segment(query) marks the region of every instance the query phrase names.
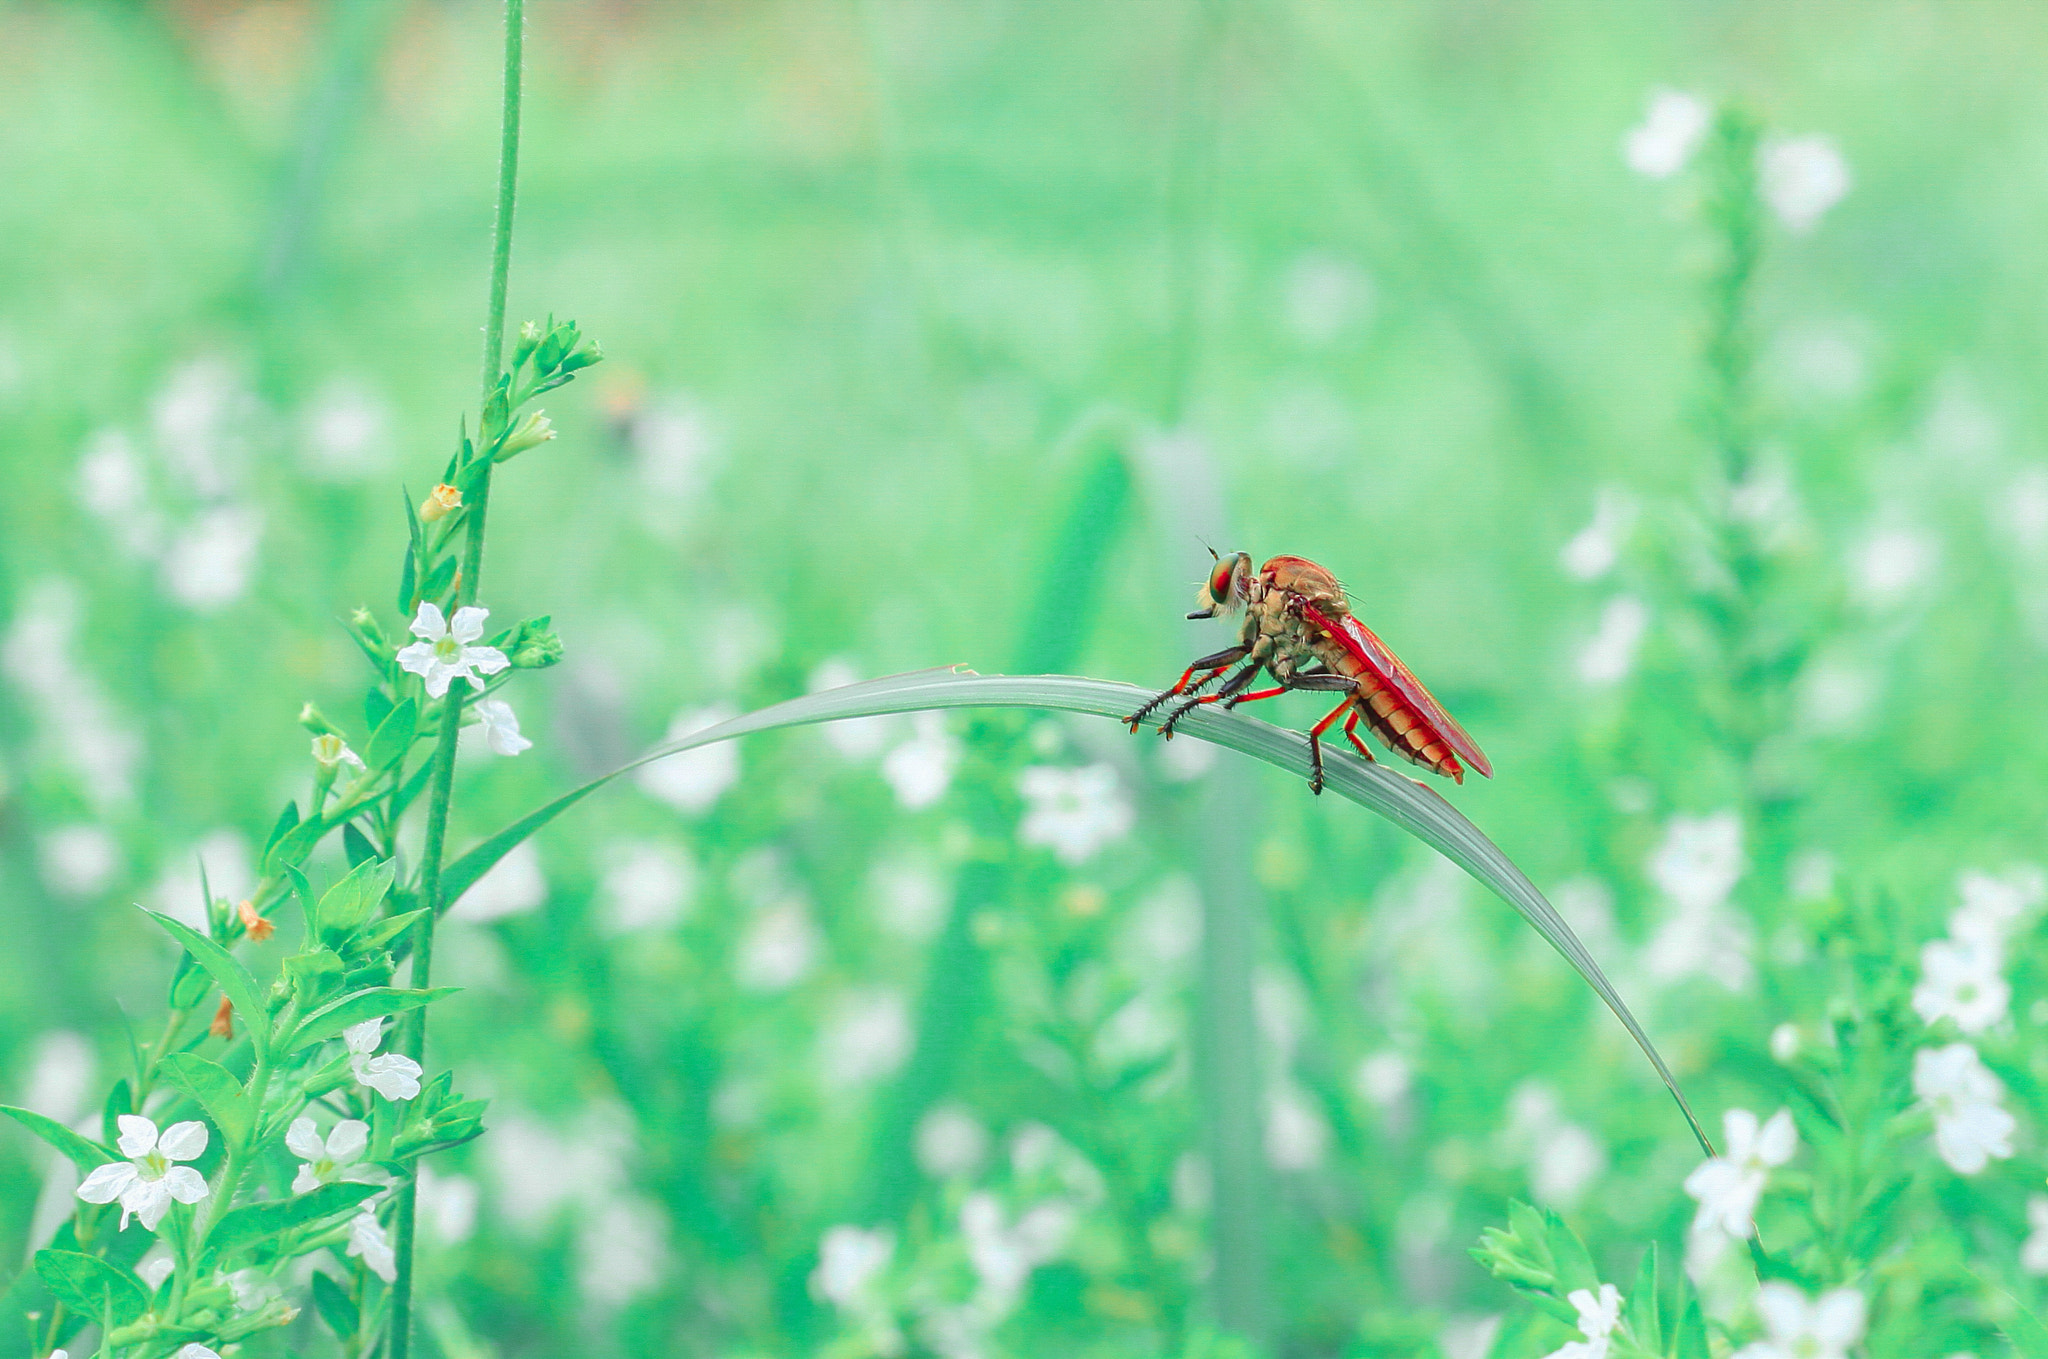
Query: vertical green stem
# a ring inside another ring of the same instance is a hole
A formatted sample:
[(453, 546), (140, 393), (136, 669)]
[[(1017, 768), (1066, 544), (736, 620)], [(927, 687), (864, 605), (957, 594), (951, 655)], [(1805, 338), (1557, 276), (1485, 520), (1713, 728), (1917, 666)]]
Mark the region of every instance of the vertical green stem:
[[(506, 0), (500, 168), (487, 309), (481, 364), (481, 399), (486, 403), (500, 380), (516, 188), (523, 65), (523, 0)], [(418, 897), (430, 909), (417, 928), (410, 981), (418, 989), (430, 985), (436, 920), (449, 904), (441, 901), (441, 873), (463, 701), (462, 693), (452, 685), (444, 702), (429, 799)], [(407, 1359), (410, 1348), (417, 1207), (416, 1179), (407, 1181), (398, 1198), (394, 1247), (396, 1269), (387, 1350), (390, 1359)], [(465, 539), (457, 595), (458, 604), (473, 604), (478, 594), (490, 485), (488, 464), (477, 483), (465, 517)], [(423, 1006), (407, 1027), (403, 1049), (417, 1060), (425, 1059), (428, 1014)]]

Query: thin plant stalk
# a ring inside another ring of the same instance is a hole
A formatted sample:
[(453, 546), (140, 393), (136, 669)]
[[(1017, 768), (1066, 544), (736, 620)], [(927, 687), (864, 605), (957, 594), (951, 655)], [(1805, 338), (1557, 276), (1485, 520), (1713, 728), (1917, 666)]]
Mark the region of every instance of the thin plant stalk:
[[(488, 402), (500, 379), (516, 191), (522, 89), (524, 0), (506, 0), (499, 179), (481, 367), (481, 402)], [(419, 899), (431, 908), (416, 927), (410, 985), (421, 989), (430, 985), (436, 919), (448, 906), (441, 899), (442, 866), (463, 702), (452, 684), (444, 705), (436, 749), (422, 857)], [(386, 1353), (393, 1359), (408, 1359), (410, 1340), (416, 1234), (417, 1180), (407, 1182), (398, 1197), (394, 1246), (395, 1270)], [(478, 594), (490, 485), (490, 467), (487, 462), (467, 507), (464, 550), (457, 582), (457, 605), (473, 604)], [(417, 1061), (425, 1060), (428, 1019), (422, 1006), (407, 1027), (403, 1050)]]

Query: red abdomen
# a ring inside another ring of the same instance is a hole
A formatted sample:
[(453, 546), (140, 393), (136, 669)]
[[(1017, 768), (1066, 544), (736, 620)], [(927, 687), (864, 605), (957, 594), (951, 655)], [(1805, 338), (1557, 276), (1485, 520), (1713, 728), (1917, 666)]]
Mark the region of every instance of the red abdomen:
[(1378, 637), (1351, 616), (1333, 618), (1305, 599), (1299, 606), (1311, 649), (1325, 666), (1360, 682), (1351, 704), (1385, 747), (1406, 760), (1461, 783), (1466, 763), (1482, 775), (1491, 777), (1491, 766), (1473, 740)]

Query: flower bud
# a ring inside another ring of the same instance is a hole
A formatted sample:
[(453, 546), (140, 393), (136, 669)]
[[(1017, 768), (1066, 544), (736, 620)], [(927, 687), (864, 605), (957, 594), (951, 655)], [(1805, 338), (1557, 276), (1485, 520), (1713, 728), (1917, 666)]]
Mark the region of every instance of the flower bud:
[(309, 701), (303, 707), (297, 719), (300, 725), (317, 736), (338, 735), (340, 731)]
[(231, 1039), (233, 1035), (232, 1016), (233, 1011), (232, 1002), (224, 995), (209, 1025), (209, 1034), (224, 1039)]
[(598, 344), (586, 338), (580, 342), (574, 350), (564, 358), (560, 368), (563, 373), (569, 374), (594, 365), (602, 361), (604, 356)]
[(562, 659), (563, 649), (560, 639), (550, 628), (551, 615), (522, 622), (512, 633), (502, 648), (515, 668), (538, 669), (554, 665)]
[(487, 449), (505, 429), (510, 417), (509, 392), (503, 379), (485, 402), (480, 421), (478, 437), (481, 442)]
[(557, 433), (543, 411), (535, 411), (524, 418), (506, 439), (496, 455), (498, 461), (503, 462), (523, 451), (555, 438)]
[(363, 760), (350, 749), (339, 734), (328, 732), (314, 737), (311, 746), (312, 757), (324, 773), (330, 776), (344, 763), (352, 765), (360, 769), (365, 767)]
[(442, 482), (435, 486), (419, 507), (418, 517), (422, 523), (431, 523), (445, 516), (463, 504), (461, 491), (456, 487)]
[(530, 320), (523, 323), (520, 328), (511, 367), (515, 370), (525, 363), (544, 338), (544, 333), (538, 323)]
[(379, 653), (388, 651), (389, 643), (374, 615), (365, 607), (358, 607), (350, 616), (349, 625), (368, 648)]
[(560, 366), (577, 344), (580, 337), (574, 322), (566, 322), (554, 328), (539, 346), (535, 358), (535, 367), (542, 373), (550, 373)]
[(250, 939), (255, 942), (261, 942), (269, 938), (275, 931), (275, 923), (255, 911), (252, 901), (245, 899), (238, 903), (236, 907), (238, 918), (245, 928)]

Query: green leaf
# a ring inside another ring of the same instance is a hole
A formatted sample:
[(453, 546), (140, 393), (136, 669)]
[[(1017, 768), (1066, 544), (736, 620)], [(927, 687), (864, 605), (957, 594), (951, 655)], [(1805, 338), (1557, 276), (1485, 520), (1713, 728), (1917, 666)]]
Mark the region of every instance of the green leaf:
[(1569, 1225), (1555, 1212), (1545, 1209), (1544, 1214), (1545, 1226), (1551, 1254), (1554, 1261), (1558, 1293), (1567, 1296), (1572, 1292), (1583, 1289), (1597, 1292), (1601, 1281), (1596, 1267), (1583, 1243)]
[(179, 920), (162, 913), (144, 910), (168, 933), (172, 935), (221, 988), (258, 1044), (267, 1043), (269, 1035), (269, 1016), (263, 1004), (260, 988), (254, 976), (222, 946)]
[(343, 826), (343, 845), (345, 857), (352, 868), (376, 857), (376, 850), (368, 838), (352, 821)]
[(12, 1119), (63, 1154), (83, 1172), (88, 1173), (99, 1166), (119, 1159), (112, 1149), (90, 1139), (42, 1115), (23, 1108), (0, 1105), (0, 1114)]
[[(404, 558), (397, 598), (397, 612), (408, 620), (413, 616), (414, 602), (417, 596), (417, 568), (418, 548), (409, 545)], [(408, 500), (408, 510), (412, 509)]]
[(332, 1002), (308, 1015), (286, 1042), (284, 1052), (291, 1053), (317, 1042), (339, 1035), (347, 1028), (370, 1019), (406, 1012), (457, 992), (462, 988), (446, 987), (419, 990), (379, 987), (353, 993)]
[(226, 1138), (237, 1145), (246, 1140), (252, 1126), (252, 1107), (240, 1081), (215, 1062), (191, 1053), (171, 1052), (159, 1060), (158, 1069), (169, 1084), (190, 1096), (201, 1106)]
[(283, 963), (283, 972), (293, 988), (293, 998), (302, 1011), (325, 1003), (342, 987), (345, 968), (341, 958), (331, 949), (315, 948), (288, 958)]
[(1641, 1261), (1635, 1286), (1628, 1298), (1625, 1318), (1638, 1343), (1644, 1348), (1661, 1354), (1665, 1350), (1659, 1302), (1660, 1277), (1658, 1249), (1654, 1241), (1645, 1252)]
[(97, 1257), (71, 1251), (48, 1249), (35, 1253), (34, 1268), (54, 1296), (88, 1318), (98, 1320), (111, 1312), (115, 1326), (126, 1325), (138, 1319), (147, 1308), (148, 1298), (140, 1282), (130, 1274)]
[(316, 1312), (338, 1338), (345, 1342), (355, 1335), (360, 1325), (360, 1313), (356, 1304), (339, 1284), (323, 1271), (315, 1270), (311, 1276), (311, 1293)]
[(369, 770), (377, 772), (393, 766), (409, 752), (417, 732), (419, 712), (417, 702), (409, 696), (396, 706), (374, 730), (364, 757)]
[(234, 1209), (219, 1221), (204, 1244), (217, 1260), (226, 1261), (290, 1230), (353, 1212), (363, 1202), (383, 1190), (383, 1185), (337, 1183), (325, 1185), (284, 1200), (250, 1204)]
[[(657, 746), (622, 766), (559, 797), (484, 840), (443, 870), (441, 910), (445, 910), (515, 846), (567, 809), (621, 775), (665, 756), (754, 733), (847, 718), (953, 708), (1009, 707), (1073, 712), (1121, 720), (1153, 697), (1154, 692), (1115, 682), (1067, 676), (984, 676), (950, 667), (894, 676), (795, 698)], [(1444, 855), (1513, 907), (1573, 967), (1615, 1015), (1650, 1061), (1704, 1150), (1713, 1155), (1712, 1144), (1656, 1048), (1582, 942), (1529, 879), (1491, 840), (1438, 793), (1378, 762), (1368, 763), (1348, 752), (1326, 750), (1326, 789), (1370, 809)], [(1309, 762), (1306, 736), (1212, 704), (1195, 710), (1177, 724), (1178, 735), (1208, 741), (1306, 776)]]
[(314, 816), (302, 821), (267, 850), (263, 858), (265, 874), (273, 874), (302, 863), (319, 840), (331, 827), (324, 817)]
[(296, 800), (287, 802), (275, 822), (265, 842), (264, 848), (266, 852), (301, 821), (300, 815)]
[(358, 865), (321, 896), (315, 915), (318, 933), (322, 942), (332, 945), (350, 935), (368, 919), (388, 892), (395, 873), (395, 860), (371, 860)]
[(394, 702), (381, 686), (372, 686), (366, 693), (363, 705), (367, 729), (373, 732), (383, 721), (394, 708)]
[(132, 1084), (126, 1076), (116, 1080), (110, 1088), (102, 1109), (102, 1137), (107, 1146), (117, 1145), (119, 1138), (119, 1117), (136, 1112)]
[(457, 558), (451, 554), (442, 558), (430, 572), (419, 592), (422, 600), (435, 600), (445, 594), (452, 582), (458, 566)]
[(358, 955), (371, 953), (384, 948), (428, 914), (422, 908), (391, 915), (365, 926), (351, 941), (351, 951)]

